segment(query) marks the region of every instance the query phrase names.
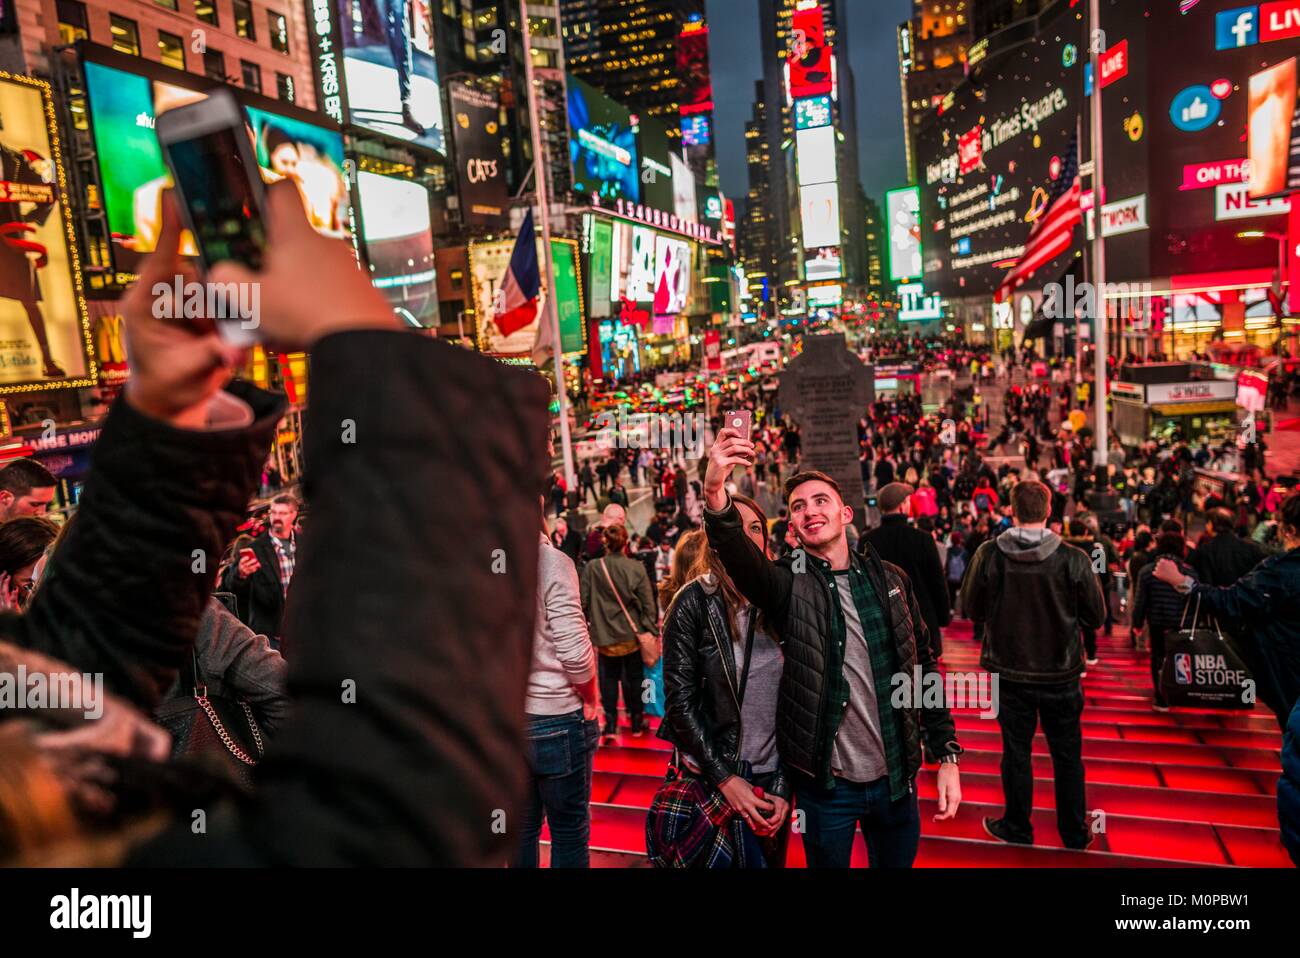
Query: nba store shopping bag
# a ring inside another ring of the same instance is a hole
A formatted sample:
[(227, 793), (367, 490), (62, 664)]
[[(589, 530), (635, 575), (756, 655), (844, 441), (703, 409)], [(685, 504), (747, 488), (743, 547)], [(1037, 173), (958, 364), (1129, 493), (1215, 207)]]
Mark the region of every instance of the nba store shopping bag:
[(1198, 597), (1190, 629), (1181, 628), (1170, 638), (1161, 675), (1161, 685), (1169, 705), (1173, 707), (1252, 710), (1255, 701), (1254, 682), (1250, 672), (1241, 658), (1224, 638), (1216, 621), (1213, 629), (1198, 628), (1200, 597)]

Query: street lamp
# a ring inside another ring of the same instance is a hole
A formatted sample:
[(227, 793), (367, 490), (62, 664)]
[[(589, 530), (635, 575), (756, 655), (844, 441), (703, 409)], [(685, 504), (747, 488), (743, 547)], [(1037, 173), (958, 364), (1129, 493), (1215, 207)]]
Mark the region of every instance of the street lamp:
[(1278, 264), (1272, 291), (1276, 298), (1277, 341), (1274, 352), (1279, 356), (1283, 356), (1283, 342), (1284, 334), (1283, 317), (1285, 310), (1283, 303), (1284, 287), (1284, 279), (1287, 273), (1287, 258), (1289, 242), (1289, 234), (1282, 232), (1258, 230), (1247, 230), (1236, 233), (1237, 238), (1242, 240), (1253, 239), (1270, 239), (1278, 242)]

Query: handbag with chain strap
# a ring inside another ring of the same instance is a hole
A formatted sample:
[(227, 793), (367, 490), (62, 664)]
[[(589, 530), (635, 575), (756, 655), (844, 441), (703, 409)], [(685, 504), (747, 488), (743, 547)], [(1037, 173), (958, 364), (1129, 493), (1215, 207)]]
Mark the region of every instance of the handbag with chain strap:
[(197, 759), (200, 763), (220, 770), (246, 789), (252, 788), (252, 773), (264, 752), (263, 738), (251, 706), (241, 698), (209, 694), (195, 655), (192, 649), (190, 665), (181, 674), (181, 689), (191, 689), (191, 695), (179, 695), (162, 703), (155, 711), (154, 719), (172, 734), (172, 759)]

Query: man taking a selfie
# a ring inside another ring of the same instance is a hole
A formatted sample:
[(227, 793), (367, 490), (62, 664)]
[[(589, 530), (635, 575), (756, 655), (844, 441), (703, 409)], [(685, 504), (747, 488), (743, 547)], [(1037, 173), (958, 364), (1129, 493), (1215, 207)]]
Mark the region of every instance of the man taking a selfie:
[(937, 671), (926, 627), (906, 574), (881, 559), (868, 545), (859, 556), (850, 551), (845, 531), (853, 516), (833, 479), (820, 472), (799, 472), (786, 482), (785, 493), (790, 525), (802, 547), (774, 563), (744, 534), (741, 518), (724, 487), (734, 467), (753, 464), (754, 443), (733, 428), (722, 429), (710, 452), (704, 487), (707, 537), (739, 591), (774, 623), (781, 638), (785, 661), (777, 714), (777, 746), (782, 761), (791, 769), (796, 803), (806, 816), (804, 840), (808, 867), (849, 867), (855, 826), (862, 826), (871, 867), (911, 867), (919, 848), (920, 820), (915, 778), (922, 763), (921, 734), (941, 763), (937, 778), (939, 821), (954, 818), (961, 800), (958, 765), (961, 748), (947, 707), (921, 708), (920, 689), (911, 690), (901, 708), (894, 707), (897, 674), (911, 682), (918, 665), (923, 676)]

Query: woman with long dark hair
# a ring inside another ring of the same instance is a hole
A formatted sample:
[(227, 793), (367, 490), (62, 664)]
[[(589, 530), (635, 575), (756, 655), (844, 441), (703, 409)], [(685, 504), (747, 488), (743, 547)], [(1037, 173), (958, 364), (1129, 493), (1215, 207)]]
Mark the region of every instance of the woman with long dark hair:
[[(753, 867), (783, 867), (788, 839), (789, 787), (776, 750), (776, 706), (784, 659), (775, 634), (756, 609), (740, 595), (714, 552), (705, 545), (694, 567), (697, 575), (673, 597), (663, 625), (666, 710), (658, 734), (676, 747), (674, 766), (700, 804), (716, 801), (719, 794), (735, 817), (722, 828), (731, 828), (738, 845), (730, 856), (702, 855), (698, 860), (711, 865), (721, 861)], [(769, 548), (766, 516), (755, 501), (738, 495), (732, 497), (743, 518), (747, 536), (765, 553)], [(656, 834), (662, 822), (650, 822), (648, 832)]]

